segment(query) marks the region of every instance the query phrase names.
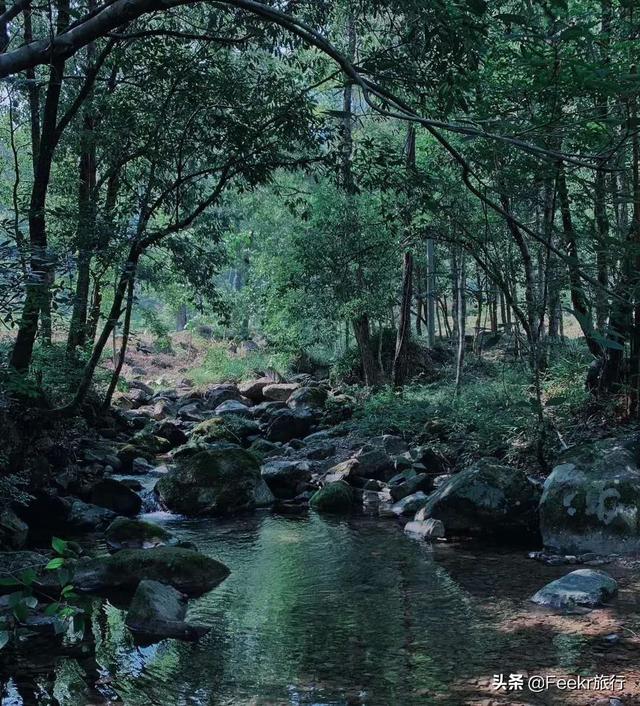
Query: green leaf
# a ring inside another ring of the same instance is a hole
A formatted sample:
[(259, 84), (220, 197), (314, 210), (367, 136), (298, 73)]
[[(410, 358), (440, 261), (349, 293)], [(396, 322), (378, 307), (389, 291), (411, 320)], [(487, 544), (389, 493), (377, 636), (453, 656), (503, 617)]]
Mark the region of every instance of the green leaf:
[(20, 576), (20, 580), (23, 585), (27, 586), (31, 586), (35, 581), (37, 577), (36, 571), (33, 569), (26, 569)]
[(59, 554), (64, 554), (68, 546), (68, 542), (57, 537), (52, 537), (52, 548)]
[(5, 630), (1, 630), (3, 631), (0, 631), (0, 649), (1, 649), (6, 646), (9, 641), (10, 637), (9, 632)]
[(4, 577), (0, 579), (0, 586), (5, 587), (13, 587), (18, 586), (23, 584), (17, 579), (12, 577)]
[(64, 563), (64, 559), (61, 557), (56, 557), (48, 562), (44, 569), (50, 570), (54, 570), (58, 569), (62, 567)]

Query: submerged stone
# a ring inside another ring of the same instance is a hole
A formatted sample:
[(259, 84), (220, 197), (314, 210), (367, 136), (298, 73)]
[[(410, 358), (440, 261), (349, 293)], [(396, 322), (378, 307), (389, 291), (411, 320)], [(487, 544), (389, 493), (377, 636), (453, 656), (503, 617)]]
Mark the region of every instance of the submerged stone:
[(139, 583), (130, 605), (125, 622), (127, 626), (138, 638), (151, 641), (164, 638), (171, 638), (189, 640), (196, 640), (207, 632), (209, 628), (185, 622), (187, 606), (186, 596), (172, 587), (160, 582), (152, 580), (144, 580)]
[(531, 597), (531, 601), (539, 605), (562, 609), (578, 606), (591, 608), (599, 606), (616, 595), (617, 591), (617, 582), (610, 576), (604, 572), (591, 569), (579, 569), (549, 583)]

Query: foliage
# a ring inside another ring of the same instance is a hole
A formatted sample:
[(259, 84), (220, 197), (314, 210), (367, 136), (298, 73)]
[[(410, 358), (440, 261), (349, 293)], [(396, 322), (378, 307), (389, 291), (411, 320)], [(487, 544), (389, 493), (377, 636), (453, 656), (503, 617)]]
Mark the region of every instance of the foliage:
[(212, 344), (208, 349), (202, 365), (189, 371), (187, 376), (192, 379), (196, 385), (203, 385), (222, 382), (238, 382), (251, 379), (268, 371), (272, 370), (284, 375), (289, 369), (292, 357), (287, 353), (265, 350), (252, 350), (237, 354), (230, 354), (228, 344)]
[[(36, 609), (42, 610), (43, 615), (51, 619), (56, 634), (67, 634), (78, 639), (84, 632), (84, 619), (83, 610), (79, 607), (78, 598), (70, 581), (72, 574), (71, 568), (78, 557), (75, 545), (54, 536), (52, 546), (55, 555), (44, 567), (44, 571), (54, 573), (59, 588), (56, 595), (49, 595), (48, 590), (41, 587), (38, 582), (38, 573), (34, 567), (21, 567), (19, 574), (0, 579), (0, 586), (16, 589), (8, 595), (8, 603), (11, 613), (0, 621), (0, 649), (13, 641), (24, 639), (33, 633), (29, 627), (29, 618)], [(42, 603), (47, 605), (42, 609)]]

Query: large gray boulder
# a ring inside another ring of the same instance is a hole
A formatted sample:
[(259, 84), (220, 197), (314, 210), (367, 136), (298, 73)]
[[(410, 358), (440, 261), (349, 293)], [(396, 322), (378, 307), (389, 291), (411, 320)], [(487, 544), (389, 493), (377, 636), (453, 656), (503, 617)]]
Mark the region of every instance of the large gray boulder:
[(243, 383), (239, 385), (239, 391), (243, 396), (256, 403), (260, 403), (264, 401), (263, 389), (268, 385), (273, 384), (273, 380), (267, 377), (263, 377), (258, 379)]
[(263, 396), (266, 400), (279, 401), (286, 402), (287, 400), (294, 391), (301, 386), (297, 383), (274, 383), (269, 385), (264, 386), (262, 390)]
[(142, 507), (142, 499), (138, 494), (122, 482), (112, 478), (104, 478), (93, 485), (90, 494), (90, 500), (92, 504), (108, 509), (120, 515), (133, 516), (139, 513)]
[(434, 491), (416, 517), (418, 521), (430, 518), (441, 520), (449, 534), (496, 535), (507, 538), (537, 534), (538, 528), (538, 504), (541, 490), (522, 470), (502, 465), (491, 459), (482, 459), (470, 467), (452, 476)]
[(215, 409), (222, 404), (228, 401), (242, 401), (242, 394), (236, 385), (232, 383), (221, 383), (210, 386), (205, 392), (203, 401), (206, 408), (211, 410)]
[(320, 409), (324, 407), (328, 394), (326, 390), (317, 386), (304, 386), (293, 391), (287, 400), (287, 405), (293, 409)]
[(153, 580), (143, 580), (138, 585), (128, 610), (125, 623), (138, 639), (146, 641), (153, 641), (164, 638), (171, 638), (189, 640), (196, 640), (207, 632), (209, 628), (203, 626), (191, 624), (185, 621), (187, 606), (186, 596), (172, 587)]
[(269, 415), (266, 423), (265, 436), (269, 441), (278, 442), (287, 442), (296, 438), (301, 439), (308, 435), (316, 421), (315, 415), (310, 410), (293, 410), (285, 408), (276, 410)]
[(115, 512), (110, 509), (84, 502), (78, 499), (72, 499), (68, 512), (64, 520), (64, 526), (67, 531), (75, 532), (92, 531), (100, 531), (105, 529), (117, 516)]
[(549, 583), (532, 596), (531, 601), (541, 606), (563, 609), (577, 606), (594, 608), (601, 605), (616, 595), (617, 591), (617, 582), (610, 576), (604, 572), (590, 569), (579, 569)]
[(177, 539), (172, 534), (162, 527), (152, 522), (122, 517), (118, 517), (106, 528), (105, 537), (108, 548), (112, 551), (131, 548), (149, 548), (177, 543)]
[(560, 553), (574, 553), (595, 552), (600, 554), (637, 552), (640, 548), (640, 470), (632, 444), (610, 440), (583, 446), (569, 451), (545, 481), (540, 506), (540, 526), (545, 547)]
[(79, 592), (106, 592), (120, 590), (135, 590), (142, 580), (154, 580), (167, 584), (188, 595), (200, 595), (212, 589), (224, 580), (230, 573), (228, 568), (223, 564), (194, 550), (176, 547), (163, 546), (151, 549), (126, 549), (113, 554), (79, 562), (75, 568), (71, 582)]
[(261, 469), (261, 473), (262, 477), (270, 489), (277, 498), (284, 499), (291, 499), (304, 490), (304, 486), (311, 478), (311, 469), (310, 465), (307, 461), (299, 460), (277, 460), (265, 463)]
[(210, 444), (202, 444), (190, 450), (186, 447), (182, 447), (183, 451), (174, 457), (176, 466), (159, 480), (155, 487), (155, 493), (161, 505), (171, 511), (187, 515), (223, 515), (260, 506), (265, 503), (265, 484), (260, 475), (260, 468), (254, 456), (238, 445), (227, 443)]

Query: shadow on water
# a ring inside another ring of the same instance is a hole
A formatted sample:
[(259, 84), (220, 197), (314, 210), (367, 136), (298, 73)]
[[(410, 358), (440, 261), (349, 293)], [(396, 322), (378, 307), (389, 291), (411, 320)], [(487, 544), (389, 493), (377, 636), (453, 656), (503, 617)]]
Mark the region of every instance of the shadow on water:
[[(135, 646), (124, 624), (125, 613), (104, 600), (94, 600), (88, 641), (74, 649), (43, 652), (35, 659), (25, 655), (4, 661), (5, 706), (42, 703), (82, 706), (113, 701), (127, 706), (176, 705), (227, 706), (282, 704), (313, 706), (448, 704), (460, 706), (461, 692), (452, 693), (451, 684), (464, 684), (480, 675), (491, 674), (515, 645), (519, 651), (553, 637), (497, 629), (490, 605), (504, 583), (489, 577), (512, 574), (514, 554), (494, 554), (488, 567), (469, 548), (430, 551), (427, 545), (408, 540), (395, 523), (364, 518), (326, 519), (313, 514), (304, 518), (257, 514), (230, 521), (159, 516), (168, 528), (232, 568), (231, 576), (217, 589), (190, 604), (189, 618), (212, 626), (211, 632), (196, 645), (169, 640), (146, 647)], [(539, 565), (526, 563), (528, 586)], [(547, 580), (544, 569), (535, 582)], [(514, 586), (503, 589), (513, 595)]]

